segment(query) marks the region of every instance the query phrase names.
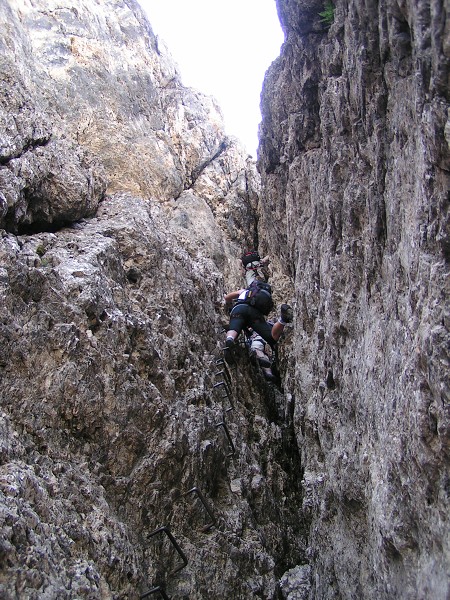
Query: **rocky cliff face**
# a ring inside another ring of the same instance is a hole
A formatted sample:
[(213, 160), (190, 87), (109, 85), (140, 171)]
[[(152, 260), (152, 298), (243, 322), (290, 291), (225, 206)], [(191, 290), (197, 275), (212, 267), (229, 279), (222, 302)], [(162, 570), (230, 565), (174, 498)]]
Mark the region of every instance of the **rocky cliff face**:
[[(446, 274), (448, 255), (447, 203), (448, 175), (448, 38), (443, 4), (337, 2), (332, 27), (320, 22), (321, 2), (280, 0), (279, 9), (287, 40), (265, 81), (258, 173), (237, 142), (224, 132), (219, 109), (212, 99), (182, 85), (177, 69), (134, 0), (0, 0), (0, 339), (0, 590), (3, 598), (137, 598), (152, 590), (150, 597), (239, 599), (446, 598), (448, 563), (448, 392)], [(237, 367), (221, 363), (224, 314), (221, 295), (243, 284), (237, 261), (243, 248), (257, 243), (272, 256), (276, 300), (292, 300), (297, 314), (278, 351), (283, 388), (267, 384), (242, 347)]]
[(303, 509), (312, 519), (309, 542), (313, 579), (312, 598), (446, 598), (448, 594), (449, 545), (448, 526), (449, 493), (448, 266), (449, 251), (448, 210), (449, 169), (448, 102), (449, 46), (447, 3), (438, 1), (336, 2), (329, 24), (321, 22), (322, 2), (279, 0), (278, 9), (287, 38), (281, 55), (267, 73), (262, 100), (263, 112), (259, 157), (262, 186), (260, 237), (278, 260), (277, 269), (286, 276), (296, 308), (295, 334), (292, 340), (293, 365), (287, 376), (286, 388), (295, 400), (294, 422), (303, 465)]
[(2, 598), (136, 598), (156, 587), (155, 594), (171, 598), (275, 597), (283, 571), (305, 561), (306, 525), (296, 517), (301, 498), (298, 454), (290, 416), (279, 388), (268, 386), (242, 349), (242, 365), (231, 370), (220, 361), (225, 315), (221, 307), (223, 293), (243, 284), (238, 265), (242, 248), (255, 244), (259, 180), (254, 163), (224, 131), (219, 109), (212, 99), (182, 85), (176, 68), (134, 0), (53, 1), (0, 0), (0, 125), (0, 291), (2, 308), (0, 326), (0, 531), (0, 586)]

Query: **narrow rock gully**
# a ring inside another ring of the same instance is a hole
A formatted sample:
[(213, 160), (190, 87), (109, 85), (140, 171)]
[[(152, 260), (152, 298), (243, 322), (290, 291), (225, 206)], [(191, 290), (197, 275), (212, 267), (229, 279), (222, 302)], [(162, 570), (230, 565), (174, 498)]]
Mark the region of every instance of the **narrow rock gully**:
[[(206, 407), (197, 406), (213, 421), (209, 423), (210, 430), (215, 430), (215, 441), (203, 443), (203, 455), (214, 445), (213, 472), (202, 464), (197, 470), (195, 485), (185, 492), (179, 492), (177, 499), (181, 508), (177, 516), (171, 513), (171, 526), (163, 524), (148, 535), (151, 539), (147, 555), (149, 585), (140, 598), (204, 598), (203, 585), (209, 588), (206, 578), (212, 574), (211, 565), (216, 563), (218, 572), (225, 552), (236, 565), (236, 581), (233, 586), (233, 598), (283, 598), (280, 585), (283, 574), (293, 567), (307, 563), (306, 552), (309, 521), (301, 516), (302, 495), (301, 490), (302, 466), (293, 426), (293, 400), (287, 402), (279, 378), (277, 383), (266, 381), (258, 364), (250, 355), (242, 333), (230, 361), (225, 360), (221, 340), (208, 366), (211, 395)], [(229, 589), (224, 581), (223, 598), (229, 598)], [(254, 572), (255, 576), (249, 579), (247, 571)], [(217, 597), (217, 582), (214, 593), (210, 597)], [(193, 579), (198, 588), (191, 589)], [(191, 572), (196, 568), (205, 574)]]

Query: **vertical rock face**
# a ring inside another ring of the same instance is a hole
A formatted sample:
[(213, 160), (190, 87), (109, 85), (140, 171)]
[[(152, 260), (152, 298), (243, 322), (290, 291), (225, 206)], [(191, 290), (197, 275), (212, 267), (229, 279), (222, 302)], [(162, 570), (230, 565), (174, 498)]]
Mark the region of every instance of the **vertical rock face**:
[[(446, 8), (439, 2), (337, 3), (328, 23), (321, 22), (322, 2), (279, 0), (278, 9), (287, 37), (282, 53), (266, 77), (258, 173), (237, 142), (225, 134), (216, 101), (182, 85), (178, 71), (134, 0), (0, 0), (0, 591), (5, 598), (137, 598), (154, 586), (171, 598), (265, 598), (308, 599), (369, 598), (446, 598), (448, 565), (448, 169), (448, 32)], [(239, 363), (231, 369), (219, 361), (225, 316), (221, 311), (222, 293), (241, 285), (237, 256), (257, 241), (272, 257), (276, 300), (292, 300), (297, 315), (279, 350), (284, 389), (268, 386), (241, 347)]]
[[(1, 2), (2, 49), (1, 146), (2, 205), (1, 222), (6, 229), (21, 231), (32, 225), (43, 230), (48, 223), (58, 226), (93, 214), (105, 190), (105, 176), (108, 182), (108, 193), (127, 191), (144, 198), (171, 200), (194, 188), (201, 176), (210, 183), (209, 200), (219, 197), (224, 202), (236, 196), (246, 200), (258, 191), (257, 176), (236, 142), (225, 135), (219, 108), (213, 99), (182, 85), (175, 65), (156, 38), (137, 3), (108, 2), (44, 2), (38, 7), (28, 1)], [(219, 186), (212, 174), (217, 171), (224, 175)]]
[[(231, 372), (220, 362), (224, 315), (220, 310), (223, 293), (242, 284), (237, 261), (243, 247), (255, 243), (259, 176), (237, 141), (226, 136), (215, 100), (182, 86), (176, 68), (153, 33), (137, 3), (130, 0), (55, 1), (0, 0), (0, 361), (0, 596), (7, 598), (136, 598), (156, 585), (172, 598), (274, 598), (281, 574), (305, 560), (306, 530), (296, 513), (300, 500), (299, 460), (290, 415), (285, 413), (281, 391), (267, 386), (242, 349), (242, 364)], [(169, 545), (169, 530), (188, 562)]]
[[(293, 366), (285, 386), (295, 399), (294, 421), (303, 464), (303, 510), (313, 518), (309, 538), (314, 598), (447, 598), (448, 591), (449, 549), (448, 278), (449, 241), (448, 224), (449, 155), (448, 114), (449, 41), (447, 4), (440, 1), (336, 2), (330, 25), (321, 21), (322, 1), (278, 0), (278, 9), (287, 38), (281, 54), (266, 76), (262, 99), (263, 116), (258, 163), (264, 193), (260, 205), (260, 239), (275, 257), (297, 310), (292, 342)], [(294, 590), (295, 572), (290, 573), (289, 589)], [(299, 591), (304, 584), (304, 572), (297, 577)]]

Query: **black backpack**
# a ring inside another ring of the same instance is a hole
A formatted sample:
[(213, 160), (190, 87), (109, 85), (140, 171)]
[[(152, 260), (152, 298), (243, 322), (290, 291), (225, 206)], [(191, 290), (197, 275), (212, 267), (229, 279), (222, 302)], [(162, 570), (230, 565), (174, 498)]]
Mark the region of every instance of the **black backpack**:
[(260, 281), (253, 281), (246, 291), (245, 299), (240, 300), (237, 302), (247, 304), (253, 307), (265, 315), (268, 315), (274, 306), (271, 294), (271, 286), (267, 283)]
[(257, 251), (254, 250), (250, 250), (243, 255), (241, 260), (244, 267), (245, 267), (250, 263), (254, 262), (258, 262), (261, 260), (259, 255)]

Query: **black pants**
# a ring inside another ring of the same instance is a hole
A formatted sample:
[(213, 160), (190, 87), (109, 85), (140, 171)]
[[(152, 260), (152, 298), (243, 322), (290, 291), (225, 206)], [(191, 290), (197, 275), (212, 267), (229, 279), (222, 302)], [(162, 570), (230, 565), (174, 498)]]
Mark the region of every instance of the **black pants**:
[(230, 316), (229, 330), (235, 330), (239, 335), (244, 327), (250, 327), (256, 332), (272, 347), (277, 343), (273, 338), (271, 333), (272, 327), (265, 319), (264, 315), (261, 312), (247, 304), (237, 304), (232, 310)]

